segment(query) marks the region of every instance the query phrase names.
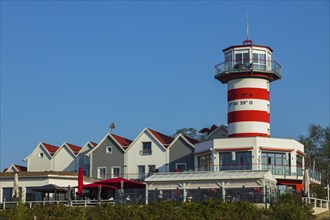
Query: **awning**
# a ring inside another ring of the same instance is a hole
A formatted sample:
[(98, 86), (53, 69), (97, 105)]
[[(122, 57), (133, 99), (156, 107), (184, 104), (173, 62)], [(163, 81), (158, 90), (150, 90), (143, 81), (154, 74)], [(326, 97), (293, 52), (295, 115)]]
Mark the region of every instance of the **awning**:
[(54, 184), (50, 184), (46, 185), (38, 187), (35, 187), (29, 188), (33, 191), (47, 193), (67, 193), (68, 189), (66, 188), (60, 187)]
[(197, 172), (183, 172), (163, 174), (157, 173), (145, 179), (147, 186), (147, 190), (164, 189), (178, 189), (176, 188), (195, 189), (199, 188), (203, 189), (225, 187), (223, 188), (230, 189), (240, 188), (244, 185), (246, 188), (255, 187), (262, 187), (265, 185), (273, 189), (277, 188), (276, 187), (276, 180), (272, 173), (268, 170), (242, 170), (238, 171), (219, 171)]

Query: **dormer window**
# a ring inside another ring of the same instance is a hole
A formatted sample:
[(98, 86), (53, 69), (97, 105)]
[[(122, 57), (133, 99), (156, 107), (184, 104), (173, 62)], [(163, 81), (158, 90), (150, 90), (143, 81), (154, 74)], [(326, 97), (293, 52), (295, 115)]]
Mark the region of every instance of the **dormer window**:
[(41, 158), (43, 158), (44, 154), (42, 153), (43, 152), (39, 153), (38, 157)]
[(107, 148), (106, 146), (106, 153), (108, 154), (112, 154), (112, 146), (108, 146)]

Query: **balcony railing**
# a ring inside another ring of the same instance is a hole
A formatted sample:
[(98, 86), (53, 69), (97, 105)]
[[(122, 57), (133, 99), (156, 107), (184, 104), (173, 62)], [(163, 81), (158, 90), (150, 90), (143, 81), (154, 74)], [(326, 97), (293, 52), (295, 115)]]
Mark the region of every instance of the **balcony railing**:
[(318, 171), (308, 170), (309, 177), (313, 180), (315, 180), (319, 182), (321, 181), (321, 173)]
[(281, 78), (281, 67), (276, 61), (270, 60), (260, 60), (250, 59), (248, 60), (233, 60), (225, 61), (215, 66), (215, 77), (218, 78), (228, 74), (240, 72), (259, 72), (271, 74), (275, 75), (277, 78)]
[(142, 155), (151, 155), (152, 154), (152, 150), (150, 149), (144, 149), (139, 152), (141, 156)]

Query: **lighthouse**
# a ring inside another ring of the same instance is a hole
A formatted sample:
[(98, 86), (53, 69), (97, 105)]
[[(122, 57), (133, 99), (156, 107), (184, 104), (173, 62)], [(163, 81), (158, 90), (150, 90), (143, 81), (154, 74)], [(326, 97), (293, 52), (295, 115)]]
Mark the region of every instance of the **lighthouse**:
[(252, 40), (247, 39), (243, 41), (242, 45), (231, 46), (223, 50), (224, 56), (224, 61), (215, 66), (215, 78), (221, 82), (227, 84), (228, 124), (228, 137), (254, 137), (258, 136), (265, 137), (270, 137), (270, 83), (281, 78), (281, 67), (277, 62), (272, 59), (272, 54), (273, 50), (268, 46), (254, 45)]
[[(252, 40), (249, 40), (247, 30), (247, 38), (243, 41), (241, 45), (229, 46), (223, 50), (223, 62), (215, 66), (215, 73), (214, 78), (223, 84), (227, 84), (227, 103), (228, 110), (227, 115), (228, 127), (224, 126), (220, 126), (209, 134), (205, 141), (195, 144), (195, 169), (199, 171), (231, 171), (240, 172), (240, 176), (249, 175), (256, 171), (270, 171), (277, 183), (277, 189), (281, 191), (290, 190), (294, 190), (299, 193), (303, 188), (302, 179), (303, 181), (305, 158), (304, 145), (293, 139), (270, 137), (270, 83), (282, 78), (281, 69), (281, 65), (272, 58), (273, 50), (268, 46), (254, 44)], [(241, 184), (247, 188), (248, 183), (242, 177)], [(228, 133), (227, 137), (223, 137), (223, 129)], [(316, 184), (320, 180), (314, 180)], [(264, 192), (268, 191), (263, 187)], [(253, 184), (248, 187), (254, 187)]]

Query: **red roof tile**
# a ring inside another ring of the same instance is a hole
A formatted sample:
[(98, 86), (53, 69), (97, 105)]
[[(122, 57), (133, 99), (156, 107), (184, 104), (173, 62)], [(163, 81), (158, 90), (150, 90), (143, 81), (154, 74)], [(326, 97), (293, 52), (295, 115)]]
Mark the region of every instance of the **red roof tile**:
[(81, 147), (68, 143), (66, 143), (68, 147), (70, 147), (72, 151), (76, 154), (78, 154), (81, 149)]
[(27, 171), (27, 167), (14, 164), (14, 165), (19, 172), (26, 172)]
[(56, 151), (57, 151), (59, 147), (45, 143), (42, 143), (42, 144), (50, 154), (52, 157)]
[(121, 146), (125, 149), (132, 143), (132, 140), (128, 139), (125, 138), (114, 134), (111, 134)]
[(161, 142), (164, 146), (166, 148), (169, 146), (174, 139), (175, 138), (173, 138), (161, 133), (148, 128), (151, 133), (157, 138), (159, 142)]

